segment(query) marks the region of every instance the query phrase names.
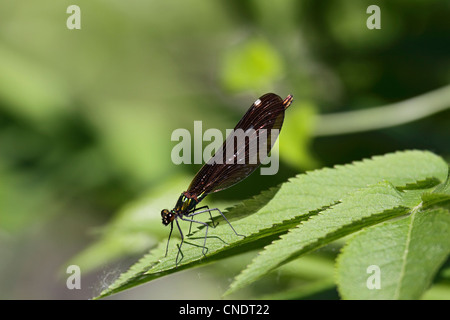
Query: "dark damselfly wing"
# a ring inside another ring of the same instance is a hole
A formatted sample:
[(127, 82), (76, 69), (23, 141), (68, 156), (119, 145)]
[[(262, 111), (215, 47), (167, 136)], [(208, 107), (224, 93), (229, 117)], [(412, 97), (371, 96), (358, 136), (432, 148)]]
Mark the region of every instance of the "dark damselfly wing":
[[(222, 146), (216, 153), (199, 171), (194, 178), (185, 194), (189, 197), (203, 197), (210, 193), (221, 191), (232, 186), (246, 178), (261, 165), (261, 161), (266, 157), (272, 148), (277, 138), (271, 136), (271, 129), (281, 129), (283, 123), (285, 110), (288, 108), (292, 101), (292, 96), (290, 95), (284, 100), (274, 93), (269, 93), (262, 96), (252, 104), (250, 108), (234, 128), (234, 132), (241, 128), (243, 132), (249, 133), (244, 143), (238, 144), (234, 135), (230, 134)], [(266, 153), (260, 156), (258, 150), (265, 145)], [(257, 155), (251, 162), (250, 156)], [(262, 129), (266, 129), (264, 134)]]

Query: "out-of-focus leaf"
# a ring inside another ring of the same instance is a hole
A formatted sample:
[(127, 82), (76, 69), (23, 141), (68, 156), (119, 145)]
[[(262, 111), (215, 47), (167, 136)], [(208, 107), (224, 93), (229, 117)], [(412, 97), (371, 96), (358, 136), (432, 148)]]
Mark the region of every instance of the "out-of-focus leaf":
[(422, 299), (427, 300), (450, 300), (450, 285), (441, 284), (438, 284), (434, 285), (427, 291), (425, 293), (422, 297)]
[(44, 186), (32, 180), (25, 175), (17, 173), (11, 171), (0, 162), (0, 231), (11, 234), (19, 232), (41, 220), (42, 218), (53, 214), (56, 206), (48, 186)]
[(9, 50), (0, 44), (0, 98), (4, 103), (0, 103), (0, 108), (4, 108), (10, 113), (28, 122), (42, 130), (48, 130), (48, 126), (52, 127), (62, 114), (67, 113), (70, 101), (68, 91), (62, 79), (51, 70), (28, 59), (23, 56)]
[(271, 46), (268, 42), (261, 39), (253, 39), (235, 47), (230, 48), (224, 55), (221, 70), (221, 75), (223, 86), (228, 90), (235, 92), (250, 90), (260, 92), (271, 91), (274, 81), (279, 79), (283, 74), (284, 67), (280, 56), (276, 49)]
[(293, 103), (291, 107), (287, 110), (282, 130), (280, 136), (279, 149), (281, 159), (294, 167), (304, 170), (310, 170), (318, 166), (318, 162), (313, 155), (310, 149), (310, 145), (317, 111), (315, 107), (311, 104), (298, 99)]
[(185, 190), (189, 182), (187, 178), (180, 177), (171, 179), (162, 183), (157, 187), (152, 189), (143, 196), (122, 208), (108, 224), (93, 231), (93, 235), (96, 235), (98, 239), (85, 249), (70, 260), (67, 264), (76, 264), (85, 272), (89, 272), (97, 268), (108, 264), (117, 259), (140, 253), (151, 248), (162, 238), (167, 235), (168, 230), (162, 225), (160, 211), (165, 208), (171, 208), (175, 203), (180, 193)]
[(145, 183), (157, 181), (166, 177), (173, 168), (173, 164), (171, 160), (171, 137), (168, 127), (164, 127), (166, 112), (152, 112), (152, 105), (153, 101), (148, 102), (148, 108), (145, 103), (138, 103), (130, 101), (120, 102), (105, 102), (99, 105), (97, 110), (91, 110), (89, 117), (99, 136), (100, 148), (105, 151), (114, 167), (131, 182)]
[(381, 6), (381, 29), (370, 30), (366, 25), (367, 20), (373, 13), (366, 13), (368, 7), (374, 3), (367, 1), (362, 1), (354, 2), (350, 0), (339, 0), (331, 2), (326, 7), (325, 15), (329, 30), (337, 41), (343, 46), (356, 50), (357, 47), (360, 50), (369, 50), (375, 46), (379, 48), (393, 41), (400, 34), (402, 26), (402, 21), (392, 16), (390, 10), (384, 10), (387, 6)]

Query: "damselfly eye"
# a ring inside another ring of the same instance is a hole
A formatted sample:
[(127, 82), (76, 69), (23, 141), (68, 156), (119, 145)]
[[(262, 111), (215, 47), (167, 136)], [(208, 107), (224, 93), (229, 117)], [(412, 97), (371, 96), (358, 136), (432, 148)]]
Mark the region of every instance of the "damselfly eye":
[(168, 209), (164, 209), (161, 211), (161, 215), (163, 218), (169, 214), (169, 210)]
[(174, 220), (174, 214), (170, 211), (166, 209), (165, 209), (161, 211), (162, 223), (167, 226), (170, 223)]

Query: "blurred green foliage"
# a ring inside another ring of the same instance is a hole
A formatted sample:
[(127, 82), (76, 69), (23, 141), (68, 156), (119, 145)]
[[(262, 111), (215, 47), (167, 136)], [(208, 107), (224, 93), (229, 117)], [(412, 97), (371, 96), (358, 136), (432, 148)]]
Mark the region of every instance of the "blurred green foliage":
[[(135, 235), (137, 242), (115, 239), (113, 229), (131, 223), (120, 219), (136, 204), (163, 204), (170, 208), (198, 169), (198, 165), (174, 165), (170, 160), (172, 130), (185, 128), (193, 132), (193, 120), (202, 120), (205, 128), (232, 128), (255, 99), (269, 90), (283, 96), (294, 94), (295, 101), (287, 113), (280, 141), (280, 172), (272, 177), (255, 175), (233, 188), (212, 196), (207, 200), (218, 206), (235, 203), (277, 184), (302, 171), (342, 163), (401, 149), (428, 149), (450, 160), (450, 110), (398, 127), (338, 136), (314, 137), (314, 127), (321, 114), (377, 107), (417, 96), (450, 83), (450, 5), (445, 1), (376, 1), (381, 10), (381, 30), (368, 30), (366, 25), (368, 1), (332, 0), (288, 0), (275, 3), (269, 0), (189, 1), (92, 1), (82, 0), (75, 2), (81, 9), (81, 30), (69, 30), (66, 26), (68, 0), (1, 0), (0, 18), (0, 298), (39, 298), (92, 297), (92, 289), (69, 293), (62, 280), (55, 280), (55, 275), (78, 255), (85, 256), (83, 266), (99, 267), (102, 259), (92, 260), (86, 252), (98, 245), (107, 264), (121, 259), (128, 265), (127, 255), (149, 250), (155, 238), (163, 239), (168, 231), (160, 223), (157, 205), (149, 205), (145, 212), (155, 221), (146, 234)], [(274, 288), (289, 287), (289, 283), (308, 283), (307, 279), (287, 276), (289, 281), (265, 284)], [(211, 281), (215, 287), (222, 276), (219, 272)], [(337, 297), (326, 282), (331, 294), (314, 297)], [(107, 247), (108, 239), (119, 244)], [(181, 288), (178, 297), (185, 297)]]

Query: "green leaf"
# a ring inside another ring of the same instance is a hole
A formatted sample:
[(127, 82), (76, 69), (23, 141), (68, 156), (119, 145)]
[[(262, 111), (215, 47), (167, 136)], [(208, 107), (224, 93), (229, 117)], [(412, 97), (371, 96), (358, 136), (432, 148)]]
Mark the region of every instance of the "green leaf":
[[(164, 256), (166, 241), (161, 242), (157, 248), (144, 257), (100, 295), (102, 297), (172, 273), (265, 246), (304, 220), (324, 209), (335, 204), (348, 195), (368, 185), (379, 183), (384, 180), (390, 181), (379, 186), (369, 188), (370, 192), (380, 188), (388, 193), (379, 195), (379, 201), (385, 200), (389, 202), (376, 207), (380, 210), (396, 208), (400, 206), (402, 198), (395, 187), (406, 189), (418, 182), (424, 181), (445, 180), (447, 165), (441, 158), (429, 152), (415, 151), (407, 151), (380, 156), (347, 165), (313, 171), (293, 178), (279, 187), (271, 189), (224, 212), (236, 231), (247, 236), (244, 238), (237, 236), (220, 216), (214, 217), (215, 223), (220, 222), (216, 228), (209, 228), (208, 233), (206, 257), (202, 253), (205, 231), (203, 227), (196, 230), (186, 238), (182, 249), (183, 257), (177, 268), (175, 262), (178, 251), (177, 243), (172, 238), (167, 256)], [(381, 220), (394, 214), (398, 214), (402, 209), (383, 212), (376, 218)], [(186, 236), (188, 224), (180, 221)], [(174, 233), (178, 232), (174, 226)]]
[(441, 207), (446, 207), (450, 210), (450, 168), (449, 166), (448, 175), (446, 181), (438, 185), (435, 189), (430, 192), (427, 192), (422, 195), (422, 198), (424, 206), (435, 206), (439, 205)]
[[(406, 218), (392, 222), (387, 222), (368, 229), (355, 236), (347, 245), (338, 259), (337, 268), (337, 279), (339, 291), (342, 297), (346, 299), (419, 299), (430, 284), (436, 272), (450, 253), (450, 213), (444, 209), (432, 209), (424, 211), (415, 210)], [(379, 289), (373, 287), (372, 277), (378, 276), (372, 271), (368, 273), (368, 266), (375, 266), (379, 268)]]
[(433, 192), (435, 193), (450, 194), (450, 165), (448, 169), (447, 179), (441, 184), (437, 186)]
[(252, 282), (278, 267), (305, 253), (320, 247), (336, 239), (340, 238), (364, 227), (407, 212), (408, 208), (403, 206), (402, 195), (390, 183), (381, 183), (357, 191), (347, 196), (337, 204), (302, 223), (296, 228), (291, 230), (279, 240), (268, 246), (233, 282), (226, 294), (230, 293)]

